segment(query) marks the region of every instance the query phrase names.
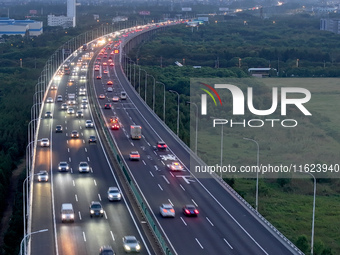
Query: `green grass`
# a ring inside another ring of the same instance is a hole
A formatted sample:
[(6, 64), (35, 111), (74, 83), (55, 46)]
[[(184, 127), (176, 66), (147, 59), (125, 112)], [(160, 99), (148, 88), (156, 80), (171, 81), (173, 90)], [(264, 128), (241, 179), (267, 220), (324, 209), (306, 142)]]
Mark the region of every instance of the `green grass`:
[[(340, 124), (340, 79), (332, 78), (267, 78), (258, 80), (268, 87), (279, 87), (284, 86), (305, 88), (311, 91), (312, 98), (305, 106), (312, 113), (312, 117), (303, 117), (297, 110), (292, 115), (300, 122), (296, 128), (267, 127), (259, 128), (240, 127), (236, 128), (224, 127), (223, 152), (223, 165), (229, 164), (237, 166), (244, 165), (256, 165), (256, 146), (253, 142), (244, 140), (243, 136), (254, 139), (260, 144), (260, 163), (265, 164), (280, 165), (314, 163), (339, 164), (340, 138), (339, 128)], [(279, 183), (276, 178), (282, 175), (260, 175), (259, 202), (259, 212), (264, 216), (285, 235), (295, 243), (299, 236), (305, 235), (310, 242), (311, 230), (313, 195), (313, 183), (309, 175), (301, 174), (284, 176), (290, 178), (284, 183)], [(321, 242), (332, 249), (333, 254), (340, 254), (340, 237), (339, 233), (340, 219), (338, 215), (340, 207), (340, 173), (314, 175), (318, 176), (317, 189), (315, 227), (315, 243), (320, 246)], [(211, 128), (212, 120), (207, 119), (204, 121), (200, 120), (200, 124), (198, 139), (198, 155), (209, 165), (220, 164), (221, 140), (221, 127)], [(244, 175), (240, 178), (234, 174), (224, 174), (224, 178), (235, 178), (234, 187), (251, 205), (255, 206), (255, 178), (255, 174)], [(190, 139), (195, 139), (193, 134)], [(276, 115), (281, 118), (285, 116)]]

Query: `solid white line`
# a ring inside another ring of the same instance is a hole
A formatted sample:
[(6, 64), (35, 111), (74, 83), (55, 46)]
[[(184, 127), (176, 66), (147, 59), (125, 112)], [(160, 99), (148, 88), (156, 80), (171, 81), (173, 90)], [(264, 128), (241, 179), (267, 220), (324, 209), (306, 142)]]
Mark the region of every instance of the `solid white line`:
[(201, 248), (204, 249), (200, 242), (199, 242), (197, 238), (195, 238), (195, 239)]
[(154, 177), (154, 176), (150, 170), (149, 172), (152, 177)]
[(101, 198), (100, 194), (98, 194), (99, 201), (102, 201)]
[(223, 238), (223, 239), (232, 250), (233, 248), (225, 238)]
[(83, 233), (83, 237), (85, 242), (86, 242), (86, 236), (84, 231)]
[(112, 239), (113, 239), (114, 242), (115, 240), (115, 239), (112, 231), (110, 231)]
[(78, 213), (79, 215), (79, 219), (82, 220), (81, 214), (80, 210)]
[(185, 188), (180, 184), (179, 183), (180, 187), (184, 190), (182, 191), (185, 191)]
[(191, 199), (193, 203), (194, 203), (196, 207), (198, 207), (197, 203), (192, 199)]
[(207, 220), (213, 227), (214, 225), (210, 220), (208, 217), (206, 217)]
[(187, 224), (181, 216), (180, 218), (184, 224), (186, 227), (187, 225)]
[(160, 184), (158, 184), (159, 188), (163, 191), (163, 189)]
[(97, 186), (96, 180), (94, 178), (93, 182), (94, 180), (94, 185)]
[(78, 203), (78, 198), (76, 193), (75, 195), (75, 199)]

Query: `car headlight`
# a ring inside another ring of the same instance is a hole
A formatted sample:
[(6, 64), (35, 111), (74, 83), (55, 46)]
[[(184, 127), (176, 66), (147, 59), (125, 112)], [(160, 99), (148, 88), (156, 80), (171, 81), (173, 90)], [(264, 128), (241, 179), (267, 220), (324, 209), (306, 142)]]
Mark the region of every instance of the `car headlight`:
[(121, 194), (118, 194), (117, 197), (120, 198), (121, 196)]
[(114, 196), (111, 194), (109, 194), (109, 197), (112, 198)]
[(79, 171), (82, 171), (82, 169), (83, 168), (79, 167)]
[(94, 210), (90, 210), (90, 213), (93, 214), (94, 214)]
[(71, 219), (74, 219), (74, 214), (71, 214), (70, 218), (71, 216)]
[(41, 181), (41, 177), (39, 176), (38, 175), (38, 180)]
[(136, 250), (140, 250), (140, 248), (141, 248), (139, 244), (136, 246)]
[(104, 212), (102, 208), (100, 211), (100, 213), (103, 213)]
[(58, 169), (61, 170), (61, 167), (59, 165)]
[(66, 215), (62, 214), (62, 219), (65, 219), (66, 217)]
[(125, 250), (131, 250), (131, 249), (128, 245), (124, 245)]

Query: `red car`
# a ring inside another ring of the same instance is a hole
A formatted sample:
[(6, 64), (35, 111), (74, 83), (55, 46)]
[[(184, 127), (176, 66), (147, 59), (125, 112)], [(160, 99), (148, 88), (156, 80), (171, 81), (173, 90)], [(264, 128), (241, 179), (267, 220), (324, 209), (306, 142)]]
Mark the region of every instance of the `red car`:
[(111, 127), (112, 130), (119, 130), (120, 128), (119, 124), (118, 123), (114, 123)]
[(101, 79), (102, 77), (101, 76), (97, 76), (97, 79)]
[(111, 61), (110, 66), (114, 66), (114, 63), (112, 62)]
[(107, 84), (108, 85), (113, 85), (113, 82), (112, 81), (108, 81)]

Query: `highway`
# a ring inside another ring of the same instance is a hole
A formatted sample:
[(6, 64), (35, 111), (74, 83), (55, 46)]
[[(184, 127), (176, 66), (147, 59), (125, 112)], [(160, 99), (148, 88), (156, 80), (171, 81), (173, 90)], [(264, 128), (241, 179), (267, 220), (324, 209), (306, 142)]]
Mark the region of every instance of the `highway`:
[[(142, 247), (141, 254), (154, 254), (149, 248), (150, 244), (142, 233), (140, 225), (130, 207), (129, 202), (124, 199), (124, 191), (122, 201), (116, 201), (110, 202), (107, 197), (107, 191), (110, 186), (120, 187), (120, 183), (116, 180), (115, 172), (108, 160), (107, 155), (95, 128), (85, 128), (85, 120), (93, 120), (91, 108), (82, 109), (84, 115), (81, 119), (74, 114), (68, 113), (66, 109), (61, 108), (62, 103), (66, 103), (68, 94), (76, 94), (76, 103), (73, 107), (75, 111), (80, 110), (82, 99), (87, 97), (87, 93), (79, 97), (79, 88), (87, 84), (86, 80), (82, 80), (80, 76), (86, 76), (86, 71), (79, 71), (74, 77), (65, 75), (58, 82), (58, 89), (49, 91), (47, 96), (54, 99), (54, 103), (45, 103), (42, 113), (39, 131), (39, 140), (43, 138), (50, 138), (51, 145), (47, 147), (37, 147), (34, 170), (34, 176), (31, 232), (47, 228), (49, 232), (34, 234), (31, 238), (31, 254), (73, 254), (98, 254), (101, 245), (111, 245), (117, 254), (123, 253), (122, 237), (126, 235), (135, 235), (140, 242)], [(60, 210), (63, 203), (72, 203), (75, 213), (75, 223), (62, 223)], [(91, 218), (89, 207), (91, 201), (100, 201), (104, 209), (104, 216)], [(51, 179), (47, 182), (38, 182), (36, 174), (42, 170), (47, 170)], [(79, 173), (78, 166), (81, 161), (88, 162), (91, 168), (90, 173)], [(71, 168), (68, 172), (58, 172), (58, 163), (65, 160)], [(72, 58), (71, 73), (77, 68), (76, 62), (82, 55)], [(79, 139), (71, 138), (70, 133), (76, 129), (79, 133)], [(89, 144), (89, 135), (95, 135), (98, 142)], [(62, 125), (63, 133), (55, 133), (55, 125)], [(45, 111), (52, 111), (53, 118), (44, 118)], [(63, 102), (56, 102), (57, 95), (63, 95)], [(75, 82), (67, 82), (72, 78)]]
[[(95, 54), (94, 65), (100, 65), (99, 71), (95, 71), (93, 65), (89, 65), (88, 69), (90, 80), (86, 83), (80, 78), (87, 73), (79, 71), (72, 84), (68, 82), (72, 75), (63, 75), (57, 91), (51, 90), (48, 95), (55, 99), (57, 95), (63, 95), (64, 101), (69, 93), (75, 93), (77, 102), (74, 110), (79, 110), (83, 96), (79, 96), (79, 87), (85, 85), (94, 86), (95, 92), (92, 101), (100, 106), (102, 115), (110, 129), (109, 118), (114, 115), (119, 117), (120, 129), (110, 132), (133, 178), (146, 201), (173, 254), (299, 254), (275, 233), (220, 182), (212, 177), (192, 175), (189, 170), (190, 164), (202, 164), (195, 157), (191, 158), (188, 148), (153, 114), (129, 84), (120, 66), (118, 53), (113, 57), (114, 67), (108, 64), (110, 51), (106, 48), (107, 56)], [(97, 254), (101, 245), (111, 245), (118, 255), (124, 252), (121, 240), (124, 235), (135, 235), (142, 245), (141, 254), (152, 254), (149, 243), (141, 230), (141, 223), (137, 221), (128, 201), (109, 202), (106, 193), (109, 186), (121, 186), (111, 165), (95, 128), (85, 128), (85, 120), (93, 119), (90, 107), (83, 109), (84, 117), (80, 119), (60, 108), (63, 102), (45, 103), (39, 129), (39, 139), (47, 137), (51, 140), (51, 147), (37, 147), (34, 169), (35, 174), (42, 170), (47, 170), (50, 174), (50, 180), (45, 183), (34, 181), (31, 232), (47, 228), (49, 232), (32, 235), (31, 254)], [(60, 216), (61, 203), (72, 203), (76, 213), (75, 223), (62, 223)], [(94, 200), (101, 201), (105, 211), (104, 218), (89, 218), (89, 203)], [(159, 212), (159, 206), (164, 203), (171, 203), (177, 212), (175, 218), (162, 218)], [(194, 204), (199, 211), (198, 217), (186, 217), (182, 212), (182, 207), (186, 204)], [(142, 126), (142, 139), (133, 141), (130, 137), (130, 128), (133, 124)], [(89, 173), (79, 173), (77, 169), (80, 161), (87, 161), (92, 169)], [(176, 161), (185, 166), (183, 171), (169, 171), (166, 165)], [(57, 166), (60, 161), (67, 161), (71, 168), (69, 172), (59, 172)], [(129, 161), (129, 152), (138, 150), (142, 159), (138, 161)], [(157, 142), (162, 140), (169, 146), (164, 152), (154, 148)], [(127, 92), (127, 99), (112, 103), (113, 96), (120, 96), (121, 91)], [(73, 129), (79, 131), (80, 138), (74, 140), (69, 136)], [(98, 140), (97, 144), (88, 144), (89, 135), (95, 135)], [(55, 133), (55, 127), (58, 123), (64, 127), (63, 133)], [(43, 118), (46, 111), (53, 112), (53, 118)], [(80, 55), (72, 59), (72, 72)], [(107, 81), (112, 81), (113, 92), (108, 91)], [(113, 109), (104, 109), (105, 103), (111, 103)], [(98, 98), (103, 93), (106, 98)]]

